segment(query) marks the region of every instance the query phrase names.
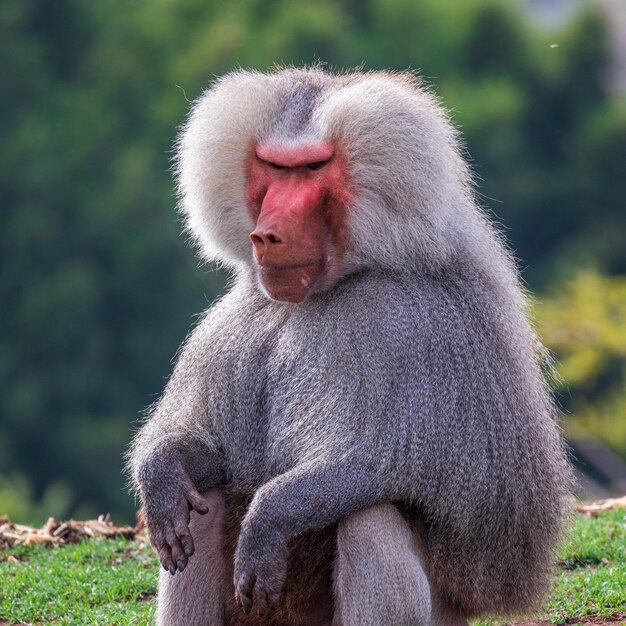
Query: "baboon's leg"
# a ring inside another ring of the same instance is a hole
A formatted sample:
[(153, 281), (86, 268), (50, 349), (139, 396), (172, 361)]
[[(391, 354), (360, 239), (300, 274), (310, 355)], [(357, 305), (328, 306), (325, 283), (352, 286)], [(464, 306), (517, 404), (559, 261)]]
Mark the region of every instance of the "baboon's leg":
[(431, 591), (411, 529), (396, 507), (389, 503), (385, 503), (367, 508), (351, 515), (340, 522), (337, 534), (337, 557), (334, 574), (335, 606), (334, 624), (338, 626), (428, 626), (431, 622)]
[(192, 511), (190, 527), (195, 547), (195, 552), (184, 570), (173, 575), (161, 569), (158, 586), (156, 624), (160, 626), (222, 626), (225, 622), (225, 601), (228, 585), (226, 569), (222, 550), (225, 510), (224, 499), (220, 490), (212, 490), (204, 494), (210, 510), (204, 517)]

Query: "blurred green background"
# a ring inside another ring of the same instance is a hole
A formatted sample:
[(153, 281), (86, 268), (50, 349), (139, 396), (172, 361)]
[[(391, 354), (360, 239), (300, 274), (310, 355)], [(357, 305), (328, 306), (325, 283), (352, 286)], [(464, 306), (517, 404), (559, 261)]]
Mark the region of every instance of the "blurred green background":
[(626, 490), (626, 19), (622, 0), (577, 2), (573, 0), (320, 0), (306, 3), (283, 0), (138, 0), (76, 1), (2, 0), (0, 7), (0, 64), (2, 71), (0, 110), (0, 511), (20, 522), (42, 523), (48, 515), (89, 517), (109, 510), (117, 520), (131, 520), (135, 506), (121, 475), (122, 456), (141, 410), (156, 399), (171, 368), (171, 360), (197, 314), (224, 288), (224, 274), (200, 266), (181, 233), (169, 169), (172, 141), (189, 105), (214, 76), (237, 67), (267, 68), (275, 63), (326, 62), (332, 67), (417, 69), (437, 90), (465, 136), (483, 204), (503, 226), (534, 298), (534, 311), (540, 333), (558, 359), (561, 380), (555, 381), (557, 397), (566, 414), (564, 425), (579, 460), (582, 491), (589, 496)]

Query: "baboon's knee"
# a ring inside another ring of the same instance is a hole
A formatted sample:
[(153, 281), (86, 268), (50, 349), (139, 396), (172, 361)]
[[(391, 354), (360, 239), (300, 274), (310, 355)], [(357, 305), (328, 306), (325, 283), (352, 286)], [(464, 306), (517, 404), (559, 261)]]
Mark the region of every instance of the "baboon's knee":
[(405, 520), (393, 505), (387, 503), (370, 507), (352, 514), (340, 522), (337, 534), (337, 559), (334, 576), (336, 607), (336, 621), (344, 626), (372, 626), (429, 624), (431, 611), (430, 587), (412, 532)]

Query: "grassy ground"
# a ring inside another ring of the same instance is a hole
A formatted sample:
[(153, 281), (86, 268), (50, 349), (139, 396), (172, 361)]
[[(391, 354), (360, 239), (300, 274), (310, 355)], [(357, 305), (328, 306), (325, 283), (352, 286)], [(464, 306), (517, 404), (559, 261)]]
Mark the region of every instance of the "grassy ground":
[[(158, 566), (149, 547), (127, 540), (94, 539), (80, 544), (57, 546), (19, 546), (0, 552), (0, 624), (40, 624), (105, 625), (150, 624), (154, 610), (153, 604)], [(615, 510), (591, 519), (578, 514), (568, 540), (561, 552), (561, 567), (549, 602), (536, 623), (572, 624), (584, 619), (586, 624), (601, 623), (601, 618), (612, 618), (612, 624), (626, 624), (626, 510)], [(481, 621), (480, 625), (504, 623)]]
[[(150, 625), (154, 609), (154, 598), (158, 565), (150, 547), (123, 539), (93, 539), (79, 544), (22, 546), (0, 553), (0, 623), (19, 624), (100, 625)], [(10, 554), (18, 560), (11, 559)]]

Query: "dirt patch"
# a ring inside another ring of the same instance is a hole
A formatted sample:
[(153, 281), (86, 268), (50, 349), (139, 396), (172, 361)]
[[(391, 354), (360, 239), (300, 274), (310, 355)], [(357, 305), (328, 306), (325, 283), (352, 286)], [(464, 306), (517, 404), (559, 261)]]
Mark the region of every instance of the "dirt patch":
[(81, 521), (71, 520), (62, 523), (50, 517), (42, 528), (34, 528), (24, 525), (12, 523), (6, 516), (0, 516), (0, 549), (19, 544), (29, 545), (38, 544), (54, 544), (75, 543), (90, 538), (98, 537), (111, 538), (124, 537), (128, 539), (135, 539), (142, 530), (142, 525), (134, 526), (118, 526), (113, 523), (108, 516), (101, 516), (94, 520)]
[(605, 511), (616, 509), (626, 508), (626, 496), (622, 497), (602, 500), (592, 503), (579, 503), (576, 507), (577, 511), (588, 516), (595, 516), (599, 513)]

